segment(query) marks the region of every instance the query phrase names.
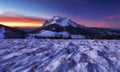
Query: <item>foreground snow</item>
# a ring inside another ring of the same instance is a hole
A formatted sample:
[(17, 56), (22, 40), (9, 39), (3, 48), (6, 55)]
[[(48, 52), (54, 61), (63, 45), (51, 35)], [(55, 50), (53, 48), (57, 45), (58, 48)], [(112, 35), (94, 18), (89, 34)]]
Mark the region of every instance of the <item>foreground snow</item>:
[(12, 40), (0, 40), (0, 72), (120, 72), (120, 40), (54, 40), (44, 39), (38, 40), (34, 39), (33, 41), (32, 39), (26, 40), (28, 39), (20, 40), (14, 40), (10, 39)]

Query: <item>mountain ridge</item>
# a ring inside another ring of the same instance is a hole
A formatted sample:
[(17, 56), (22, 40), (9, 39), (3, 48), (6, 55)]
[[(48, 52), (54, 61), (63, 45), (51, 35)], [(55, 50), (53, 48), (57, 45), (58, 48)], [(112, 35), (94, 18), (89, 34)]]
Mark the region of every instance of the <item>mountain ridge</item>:
[(43, 25), (43, 26), (31, 32), (32, 33), (28, 36), (31, 38), (50, 38), (55, 39), (53, 38), (57, 39), (56, 38), (60, 39), (64, 38), (62, 39), (73, 39), (77, 38), (78, 39), (82, 39), (91, 38), (91, 39), (95, 38), (99, 39), (103, 39), (107, 38), (108, 39), (112, 39), (119, 38), (120, 36), (120, 31), (117, 31), (105, 28), (97, 28), (87, 27), (83, 25), (78, 24), (73, 21), (70, 19), (64, 17), (56, 16), (57, 17), (53, 17), (53, 18), (46, 21)]

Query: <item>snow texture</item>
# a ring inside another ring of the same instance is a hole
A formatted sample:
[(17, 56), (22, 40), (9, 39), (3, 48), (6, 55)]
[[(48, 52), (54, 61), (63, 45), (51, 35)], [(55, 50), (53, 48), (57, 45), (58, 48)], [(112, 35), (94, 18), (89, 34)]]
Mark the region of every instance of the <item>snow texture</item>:
[(21, 40), (23, 39), (16, 40), (11, 39), (9, 40), (0, 40), (0, 72), (120, 72), (120, 40), (61, 40), (41, 39), (27, 39)]

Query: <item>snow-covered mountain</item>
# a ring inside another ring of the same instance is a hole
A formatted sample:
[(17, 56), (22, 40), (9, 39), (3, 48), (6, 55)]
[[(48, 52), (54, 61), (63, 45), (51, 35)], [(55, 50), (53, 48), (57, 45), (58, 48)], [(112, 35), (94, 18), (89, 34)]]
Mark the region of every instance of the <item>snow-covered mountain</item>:
[(6, 26), (5, 26), (1, 24), (0, 25), (0, 39), (4, 39), (17, 38), (26, 38), (27, 34), (26, 32), (13, 28)]
[(71, 20), (67, 18), (58, 16), (57, 16), (53, 17), (53, 18), (46, 21), (43, 26), (31, 32), (27, 38), (54, 38), (63, 39), (61, 38), (66, 39), (71, 39), (71, 38), (73, 39), (78, 38), (82, 39), (87, 38), (113, 38), (111, 39), (116, 38), (120, 38), (120, 31), (113, 30), (109, 29), (101, 28), (90, 28), (83, 25), (78, 24)]

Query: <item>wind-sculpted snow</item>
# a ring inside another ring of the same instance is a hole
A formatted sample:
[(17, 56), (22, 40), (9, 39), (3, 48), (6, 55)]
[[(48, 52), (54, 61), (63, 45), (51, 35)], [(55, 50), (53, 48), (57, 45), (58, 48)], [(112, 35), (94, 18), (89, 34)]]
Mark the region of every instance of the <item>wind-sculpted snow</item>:
[(11, 40), (0, 40), (0, 72), (120, 72), (120, 40), (56, 40), (42, 39), (40, 40), (32, 39), (26, 40), (28, 39), (20, 40), (15, 40), (9, 39)]

